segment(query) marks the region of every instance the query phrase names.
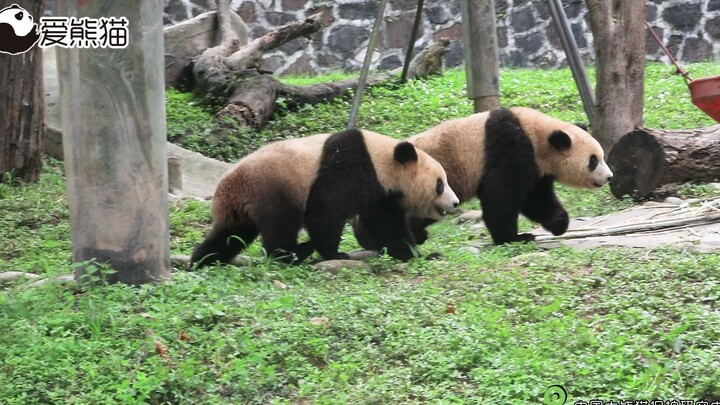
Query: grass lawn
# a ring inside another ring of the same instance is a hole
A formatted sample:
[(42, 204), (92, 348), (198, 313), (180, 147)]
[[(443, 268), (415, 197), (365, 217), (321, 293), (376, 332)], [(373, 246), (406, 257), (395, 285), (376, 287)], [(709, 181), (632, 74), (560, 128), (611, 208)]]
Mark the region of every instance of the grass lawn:
[[(246, 252), (255, 259), (250, 267), (210, 267), (193, 273), (175, 268), (172, 282), (138, 288), (117, 285), (96, 287), (80, 292), (58, 287), (0, 289), (0, 404), (371, 404), (408, 403), (540, 404), (549, 385), (564, 386), (572, 403), (576, 400), (720, 400), (720, 252), (702, 254), (670, 247), (649, 250), (609, 249), (574, 250), (565, 248), (539, 250), (534, 244), (494, 247), (483, 227), (454, 224), (451, 220), (433, 226), (424, 252), (442, 252), (444, 260), (399, 263), (385, 256), (371, 261), (372, 270), (343, 271), (335, 275), (317, 271), (311, 265), (285, 266), (266, 261), (257, 243)], [(48, 160), (39, 184), (14, 186), (0, 184), (0, 269), (55, 275), (71, 272), (71, 239), (62, 162)], [(203, 138), (213, 123), (212, 108), (183, 93), (168, 91), (168, 138), (230, 162), (270, 140), (343, 129), (350, 109), (349, 99), (281, 113), (259, 134), (240, 133), (224, 141)], [(357, 125), (402, 138), (445, 120), (472, 112), (464, 93), (464, 72), (453, 70), (434, 80), (412, 82), (400, 88), (380, 87), (366, 93)], [(504, 70), (501, 78), (502, 104), (534, 107), (567, 121), (583, 121), (583, 111), (569, 70)], [(673, 129), (707, 126), (715, 123), (692, 105), (684, 83), (667, 65), (649, 64), (646, 76), (646, 126)], [(187, 199), (170, 207), (172, 253), (189, 254), (210, 227), (210, 212), (208, 203)], [(613, 199), (607, 187), (596, 192), (559, 187), (559, 196), (573, 216), (599, 215), (631, 207), (633, 201)], [(711, 197), (720, 193), (709, 185), (688, 185), (676, 190), (680, 197)], [(718, 75), (716, 64), (689, 64), (693, 77)], [(340, 250), (358, 249), (348, 227)], [(324, 81), (327, 77), (283, 79), (297, 84)], [(479, 254), (466, 248), (480, 240)]]

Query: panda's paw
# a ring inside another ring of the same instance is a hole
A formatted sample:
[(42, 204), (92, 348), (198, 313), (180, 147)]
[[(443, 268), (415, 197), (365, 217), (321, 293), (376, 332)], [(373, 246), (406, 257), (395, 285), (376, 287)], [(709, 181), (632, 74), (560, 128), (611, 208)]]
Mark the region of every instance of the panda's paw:
[(349, 260), (352, 258), (346, 253), (338, 253), (332, 257), (331, 260)]
[(428, 233), (425, 229), (418, 229), (420, 230), (416, 230), (414, 235), (416, 244), (420, 245), (424, 244), (427, 240), (429, 236)]
[(557, 214), (553, 219), (542, 224), (543, 227), (554, 235), (557, 236), (564, 234), (567, 230), (569, 225), (569, 216), (567, 212), (563, 210), (563, 211)]
[(535, 236), (532, 234), (528, 233), (524, 233), (522, 234), (518, 234), (517, 237), (517, 241), (525, 243), (533, 242), (535, 240)]
[(431, 261), (435, 260), (439, 260), (443, 259), (444, 256), (440, 253), (438, 252), (434, 252), (425, 256), (425, 260)]

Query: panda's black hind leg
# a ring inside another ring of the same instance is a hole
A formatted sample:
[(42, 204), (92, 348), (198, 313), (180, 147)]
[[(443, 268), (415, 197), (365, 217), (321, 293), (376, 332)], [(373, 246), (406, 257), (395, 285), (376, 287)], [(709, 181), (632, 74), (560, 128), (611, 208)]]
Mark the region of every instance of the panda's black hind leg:
[(345, 222), (345, 218), (338, 216), (316, 216), (314, 217), (306, 217), (306, 227), (312, 244), (314, 248), (325, 260), (338, 259), (347, 259), (350, 257), (347, 254), (338, 252), (340, 242)]
[(224, 226), (214, 225), (210, 232), (205, 239), (194, 251), (191, 257), (191, 262), (197, 264), (197, 269), (215, 262), (228, 263), (257, 238), (259, 231), (255, 225), (250, 223), (232, 226)]
[(257, 222), (261, 223), (260, 230), (265, 251), (269, 257), (288, 264), (302, 261), (312, 254), (312, 247), (308, 242), (297, 244), (297, 237), (302, 225), (302, 211), (298, 209), (289, 209), (281, 215), (268, 215)]

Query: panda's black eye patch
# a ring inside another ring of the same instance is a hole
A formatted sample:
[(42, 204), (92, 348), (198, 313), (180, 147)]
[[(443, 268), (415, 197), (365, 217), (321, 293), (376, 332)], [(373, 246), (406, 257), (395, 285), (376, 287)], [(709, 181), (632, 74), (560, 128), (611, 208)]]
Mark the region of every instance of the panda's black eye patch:
[(590, 172), (594, 171), (597, 168), (598, 164), (598, 160), (597, 156), (593, 154), (590, 158), (588, 167)]
[(19, 12), (15, 14), (15, 18), (19, 21), (21, 21), (23, 17), (23, 15), (24, 15), (22, 11), (20, 12)]
[(444, 184), (442, 180), (443, 179), (438, 178), (436, 184), (436, 193), (437, 195), (441, 195), (444, 191)]

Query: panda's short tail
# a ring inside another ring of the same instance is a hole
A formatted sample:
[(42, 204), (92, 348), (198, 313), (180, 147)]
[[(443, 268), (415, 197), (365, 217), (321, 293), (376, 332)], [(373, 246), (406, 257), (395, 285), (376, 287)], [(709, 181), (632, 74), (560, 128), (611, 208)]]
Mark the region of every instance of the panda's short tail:
[(230, 263), (233, 258), (253, 242), (257, 238), (259, 231), (255, 225), (246, 221), (244, 224), (229, 226), (216, 223), (203, 242), (196, 248), (191, 257), (191, 262), (195, 265), (197, 269), (215, 262), (226, 263)]

